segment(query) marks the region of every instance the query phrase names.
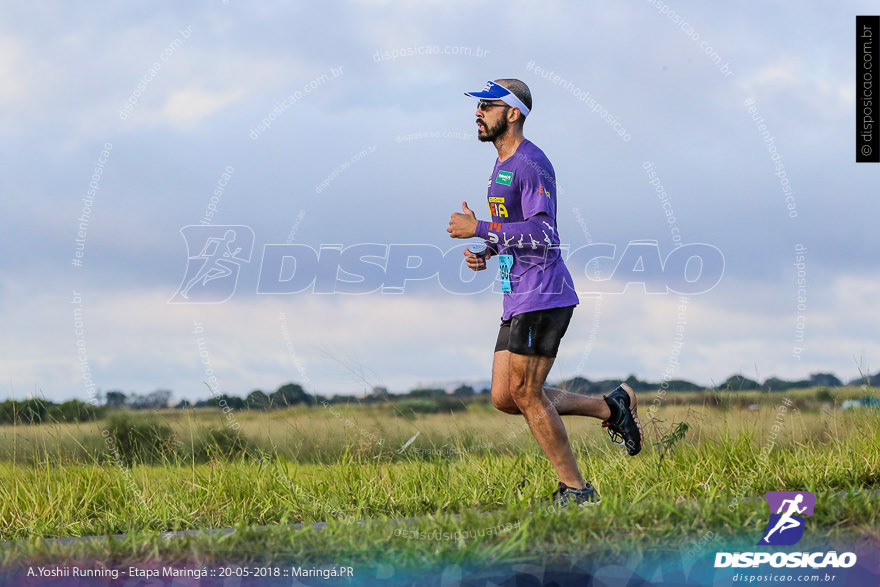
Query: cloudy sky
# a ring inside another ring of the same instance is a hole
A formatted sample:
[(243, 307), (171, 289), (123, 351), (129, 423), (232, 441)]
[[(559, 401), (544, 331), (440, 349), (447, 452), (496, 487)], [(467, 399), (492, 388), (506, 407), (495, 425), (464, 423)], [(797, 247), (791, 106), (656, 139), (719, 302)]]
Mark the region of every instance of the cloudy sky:
[[(710, 385), (731, 376), (799, 378), (827, 370), (847, 380), (878, 366), (880, 324), (876, 221), (879, 165), (855, 164), (854, 16), (876, 12), (875, 2), (750, 2), (733, 5), (688, 1), (503, 2), (460, 1), (224, 2), (20, 3), (6, 7), (0, 25), (0, 106), (3, 270), (0, 274), (0, 397), (86, 398), (97, 389), (143, 393), (167, 387), (180, 399), (210, 396), (203, 383), (212, 375), (222, 392), (240, 395), (295, 380), (318, 394), (361, 394), (374, 384), (398, 391), (443, 381), (488, 379), (501, 302), (490, 281), (464, 282), (445, 226), (463, 200), (486, 219), (485, 185), (497, 153), (474, 138), (474, 101), (462, 95), (497, 77), (518, 77), (531, 86), (535, 104), (524, 131), (547, 154), (557, 170), (560, 229), (583, 293), (550, 380), (578, 375), (594, 379), (628, 376), (657, 381), (666, 374)], [(376, 287), (334, 294), (338, 248), (369, 253), (347, 257)], [(210, 284), (198, 280), (203, 245), (231, 230), (236, 237)], [(294, 293), (266, 293), (273, 288), (311, 269), (322, 284)], [(274, 261), (268, 251), (320, 251), (323, 265)], [(643, 251), (642, 260), (627, 268), (626, 248)], [(703, 243), (685, 250), (698, 253), (686, 266), (677, 248)], [(591, 265), (585, 252), (614, 250)], [(676, 285), (691, 284), (686, 303), (678, 292)], [(195, 279), (185, 299), (178, 290)]]

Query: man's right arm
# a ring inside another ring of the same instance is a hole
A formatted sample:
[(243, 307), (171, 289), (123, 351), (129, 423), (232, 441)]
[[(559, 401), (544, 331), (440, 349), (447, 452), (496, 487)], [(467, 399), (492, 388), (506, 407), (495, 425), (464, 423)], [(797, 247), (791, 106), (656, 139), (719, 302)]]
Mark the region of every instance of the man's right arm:
[(520, 222), (505, 223), (478, 221), (475, 231), (475, 236), (482, 238), (495, 247), (496, 255), (498, 243), (508, 247), (527, 249), (546, 249), (558, 243), (556, 236), (556, 231), (553, 225), (552, 218), (543, 212)]
[(468, 267), (475, 271), (483, 270), (487, 268), (487, 262), (490, 257), (498, 254), (497, 251), (488, 246), (483, 257), (479, 256), (471, 251), (466, 247), (464, 250), (464, 254)]

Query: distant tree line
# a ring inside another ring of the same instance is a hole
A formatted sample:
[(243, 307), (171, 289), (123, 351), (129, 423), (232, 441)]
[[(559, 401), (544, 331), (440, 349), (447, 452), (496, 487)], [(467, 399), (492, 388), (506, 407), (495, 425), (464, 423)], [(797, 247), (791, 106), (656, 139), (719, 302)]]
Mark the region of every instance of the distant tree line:
[(58, 404), (45, 399), (33, 398), (24, 400), (7, 400), (0, 403), (0, 424), (37, 424), (45, 422), (80, 422), (96, 420), (104, 416), (107, 406), (96, 406), (89, 403), (74, 399)]
[[(733, 392), (744, 391), (761, 391), (772, 392), (798, 388), (825, 387), (839, 387), (845, 385), (835, 375), (828, 373), (817, 373), (804, 380), (788, 381), (773, 377), (767, 379), (762, 383), (739, 374), (730, 377), (721, 383), (708, 389)], [(615, 388), (619, 384), (619, 380), (613, 380), (591, 381), (581, 376), (560, 382), (559, 387), (575, 393), (588, 394), (596, 394), (607, 393)], [(688, 381), (675, 379), (667, 382), (666, 390), (682, 392), (702, 391), (707, 388)], [(661, 384), (652, 382), (642, 381), (631, 375), (625, 381), (635, 392), (656, 390)], [(848, 385), (860, 385), (866, 383), (865, 378), (858, 378), (849, 382)], [(874, 376), (867, 377), (868, 383), (880, 380), (880, 372)]]
[(268, 394), (261, 390), (255, 390), (251, 392), (244, 398), (226, 394), (220, 394), (208, 399), (201, 400), (193, 404), (186, 401), (179, 403), (176, 407), (206, 407), (220, 405), (224, 399), (226, 405), (233, 409), (271, 410), (300, 405), (314, 405), (327, 400), (322, 396), (309, 394), (299, 384), (289, 383), (280, 387), (274, 392)]
[[(362, 403), (398, 402), (402, 400), (421, 403), (411, 405), (427, 412), (430, 405), (453, 411), (464, 407), (463, 401), (476, 397), (488, 395), (491, 390), (484, 388), (478, 392), (470, 385), (461, 385), (451, 390), (439, 388), (417, 388), (402, 394), (392, 394), (383, 386), (373, 387), (364, 397), (338, 396), (328, 397), (307, 393), (300, 384), (288, 383), (269, 393), (256, 389), (243, 397), (221, 394), (194, 402), (183, 400), (171, 406), (171, 390), (161, 389), (145, 394), (127, 394), (118, 390), (109, 391), (103, 395), (104, 405), (96, 405), (78, 400), (71, 400), (58, 404), (45, 399), (7, 400), (0, 403), (0, 424), (36, 424), (46, 422), (82, 422), (103, 418), (109, 409), (143, 410), (148, 409), (216, 407), (222, 405), (237, 410), (270, 410), (302, 405), (310, 406), (357, 402)], [(805, 380), (788, 381), (773, 377), (766, 379), (763, 383), (740, 375), (734, 375), (710, 389), (729, 392), (752, 391), (778, 392), (794, 388), (833, 388), (845, 385), (832, 373), (815, 373)], [(619, 384), (619, 380), (606, 380), (592, 381), (583, 377), (576, 377), (560, 382), (557, 386), (572, 392), (589, 395), (606, 394)], [(706, 388), (685, 380), (669, 380), (665, 389), (672, 392), (691, 392), (702, 391)], [(631, 375), (625, 381), (637, 392), (654, 392), (661, 384), (641, 380)], [(880, 380), (879, 372), (875, 375), (851, 380), (848, 385), (872, 384)]]

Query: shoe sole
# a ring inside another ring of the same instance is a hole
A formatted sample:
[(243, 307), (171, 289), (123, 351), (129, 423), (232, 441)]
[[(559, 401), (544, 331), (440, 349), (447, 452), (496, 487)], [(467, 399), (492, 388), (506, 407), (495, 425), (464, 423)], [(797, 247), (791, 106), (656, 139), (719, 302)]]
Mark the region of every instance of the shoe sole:
[(584, 507), (589, 507), (600, 504), (601, 499), (597, 491), (593, 488), (593, 494), (597, 499), (594, 501), (577, 501), (574, 497), (568, 498), (565, 504), (561, 504), (556, 501), (558, 495), (574, 495), (566, 493), (562, 494), (555, 492), (552, 498), (552, 507), (563, 509), (571, 506)]
[(551, 507), (561, 510), (571, 507), (588, 508), (600, 505), (602, 499), (595, 501), (587, 501), (583, 502), (569, 501), (566, 505), (562, 505), (555, 503), (551, 504)]
[[(629, 409), (639, 431), (640, 437), (640, 445), (644, 445), (644, 438), (643, 427), (637, 415), (637, 402), (636, 395), (630, 386), (626, 383), (622, 383), (618, 386), (625, 391), (629, 398)], [(636, 456), (635, 454), (630, 456)]]

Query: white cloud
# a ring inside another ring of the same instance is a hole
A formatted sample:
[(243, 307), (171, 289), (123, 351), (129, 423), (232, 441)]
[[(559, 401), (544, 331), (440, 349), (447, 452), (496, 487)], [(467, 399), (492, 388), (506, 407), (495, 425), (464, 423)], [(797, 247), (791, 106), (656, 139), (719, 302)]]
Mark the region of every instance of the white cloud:
[(0, 106), (5, 110), (13, 106), (25, 103), (32, 93), (32, 78), (23, 66), (23, 59), (27, 52), (22, 40), (11, 37), (0, 38)]
[(179, 90), (175, 90), (169, 93), (161, 113), (163, 119), (175, 126), (190, 128), (196, 125), (202, 120), (211, 116), (223, 108), (239, 101), (247, 94), (244, 89), (221, 91), (211, 91), (196, 87), (188, 87)]

